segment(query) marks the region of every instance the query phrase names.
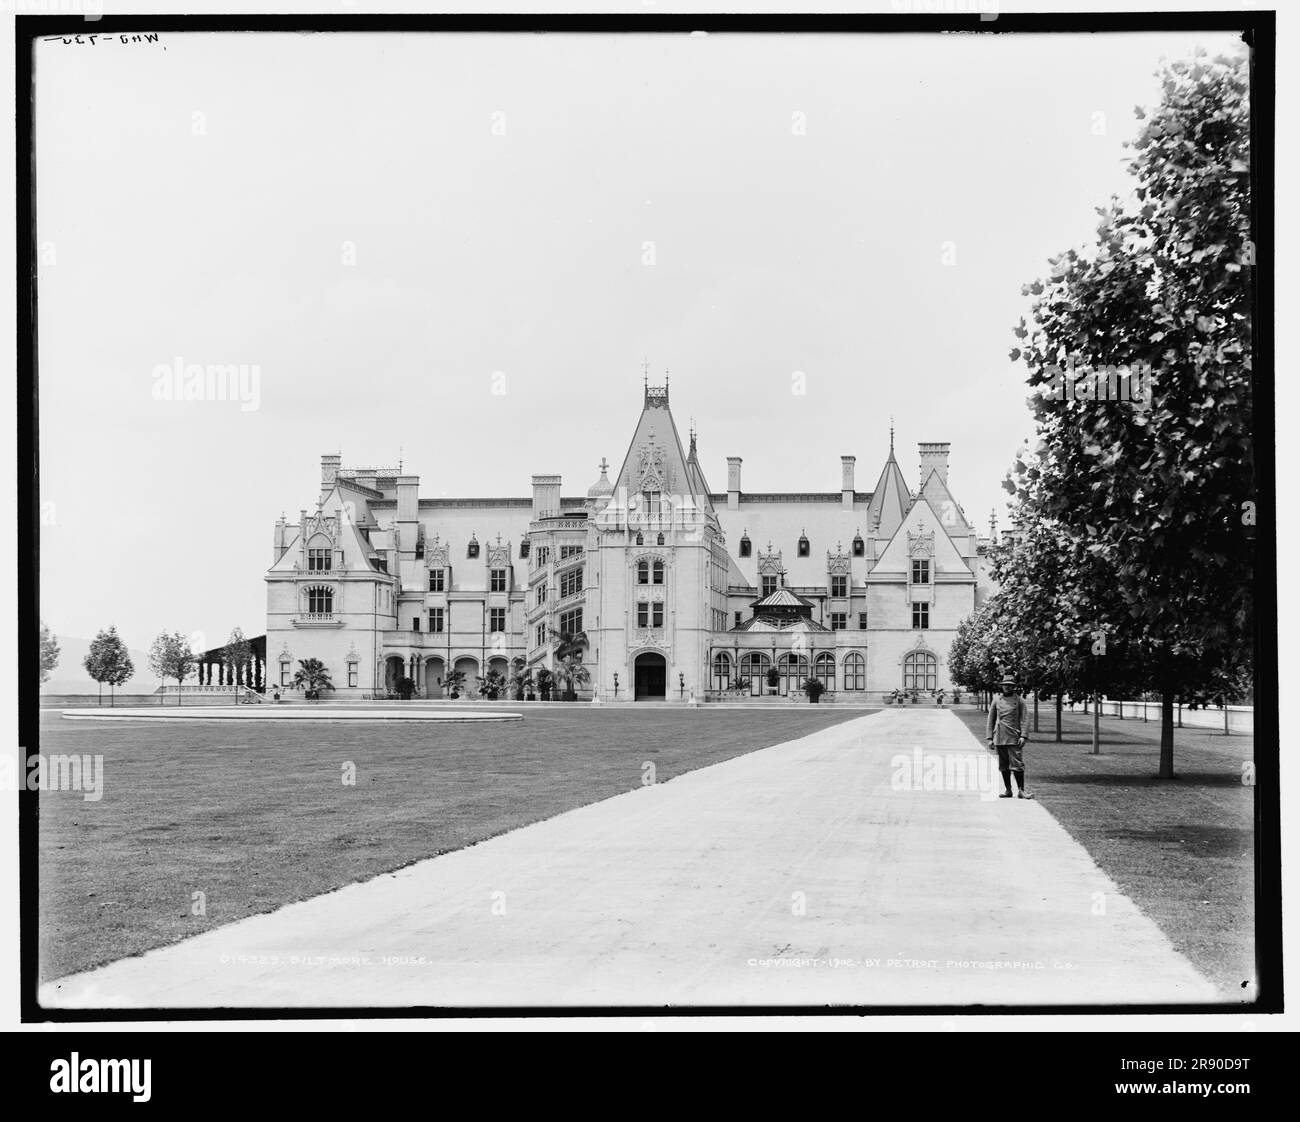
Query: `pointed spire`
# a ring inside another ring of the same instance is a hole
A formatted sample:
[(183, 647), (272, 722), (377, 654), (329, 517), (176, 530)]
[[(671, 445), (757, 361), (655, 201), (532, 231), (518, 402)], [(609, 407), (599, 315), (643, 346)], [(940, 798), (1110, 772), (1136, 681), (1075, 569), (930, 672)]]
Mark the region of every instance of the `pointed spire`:
[(889, 453), (890, 459), (894, 457), (895, 428), (893, 415), (891, 413), (890, 422), (890, 448)]

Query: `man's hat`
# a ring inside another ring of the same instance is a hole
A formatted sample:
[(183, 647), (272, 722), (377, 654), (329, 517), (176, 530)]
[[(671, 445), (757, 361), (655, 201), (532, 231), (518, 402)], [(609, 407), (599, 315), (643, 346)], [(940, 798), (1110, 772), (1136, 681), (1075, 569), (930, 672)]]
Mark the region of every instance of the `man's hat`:
[(1016, 677), (1010, 674), (1003, 674), (1000, 684), (1003, 685), (1016, 685), (1017, 681)]

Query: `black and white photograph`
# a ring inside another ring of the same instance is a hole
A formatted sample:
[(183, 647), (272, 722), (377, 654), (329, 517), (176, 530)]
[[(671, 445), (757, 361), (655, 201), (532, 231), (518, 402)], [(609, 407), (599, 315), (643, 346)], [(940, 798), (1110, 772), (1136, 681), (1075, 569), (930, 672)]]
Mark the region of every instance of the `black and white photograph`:
[[(18, 9), (18, 554), (22, 746), (10, 776), (21, 825), (24, 1021), (481, 1015), (566, 1016), (926, 1014), (959, 1031), (972, 1014), (1259, 1016), (1282, 1011), (1273, 304), (1274, 139), (1273, 12), (1021, 15), (974, 3), (880, 5), (874, 19), (669, 15), (643, 3), (616, 17), (383, 17), (352, 3), (293, 18)], [(1244, 1071), (1184, 1072), (1220, 1093)]]

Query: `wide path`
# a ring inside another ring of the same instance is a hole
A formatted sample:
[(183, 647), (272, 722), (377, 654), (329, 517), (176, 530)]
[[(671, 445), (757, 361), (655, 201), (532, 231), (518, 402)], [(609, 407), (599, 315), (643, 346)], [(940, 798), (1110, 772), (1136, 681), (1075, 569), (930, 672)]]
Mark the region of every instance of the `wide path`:
[(1038, 802), (992, 798), (973, 782), (993, 783), (992, 759), (949, 710), (925, 709), (880, 712), (574, 811), (441, 857), (42, 987), (44, 1006), (245, 1007), (264, 1006), (915, 1005), (1136, 1004), (1223, 1000), (1103, 873)]

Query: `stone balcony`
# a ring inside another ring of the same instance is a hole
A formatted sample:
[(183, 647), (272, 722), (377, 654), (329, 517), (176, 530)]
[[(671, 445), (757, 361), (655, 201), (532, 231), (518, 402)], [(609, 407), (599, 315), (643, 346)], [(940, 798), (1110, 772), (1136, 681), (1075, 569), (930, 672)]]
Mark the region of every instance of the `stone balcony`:
[(301, 613), (293, 618), (293, 626), (303, 628), (326, 628), (343, 626), (343, 620), (331, 612), (309, 612)]

